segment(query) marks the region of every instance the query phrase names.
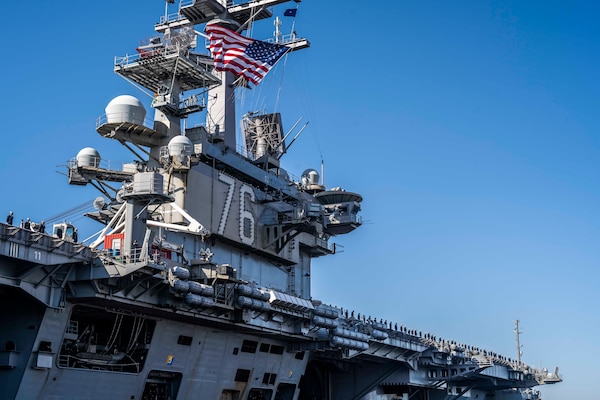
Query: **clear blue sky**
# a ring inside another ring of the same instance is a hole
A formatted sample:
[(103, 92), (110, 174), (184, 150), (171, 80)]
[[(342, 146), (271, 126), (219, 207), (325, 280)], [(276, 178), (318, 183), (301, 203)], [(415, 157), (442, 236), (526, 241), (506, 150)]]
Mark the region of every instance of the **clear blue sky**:
[[(313, 262), (313, 296), (326, 302), (515, 357), (513, 320), (520, 319), (525, 362), (552, 370), (557, 364), (566, 381), (558, 385), (541, 387), (544, 400), (597, 397), (600, 319), (599, 272), (600, 264), (600, 143), (598, 123), (600, 47), (599, 3), (588, 1), (407, 1), (368, 2), (304, 0), (296, 18), (296, 32), (311, 39), (312, 48), (290, 55), (285, 66), (282, 62), (260, 86), (246, 95), (245, 107), (271, 109), (275, 101), (269, 94), (282, 88), (278, 107), (288, 128), (300, 117), (311, 123), (284, 159), (284, 167), (297, 176), (307, 167), (319, 168), (322, 155), (326, 165), (326, 184), (362, 193), (364, 226), (352, 234), (335, 239), (345, 251)], [(98, 196), (92, 188), (69, 187), (60, 166), (88, 145), (98, 149), (105, 160), (128, 161), (133, 158), (116, 143), (101, 138), (95, 131), (95, 121), (111, 98), (121, 94), (143, 95), (112, 72), (113, 56), (133, 52), (141, 39), (153, 36), (153, 24), (164, 11), (164, 2), (144, 0), (60, 3), (36, 0), (3, 4), (4, 46), (0, 67), (5, 89), (0, 99), (5, 144), (0, 163), (5, 194), (0, 198), (0, 213), (13, 209), (17, 220), (28, 217), (39, 221)], [(268, 37), (274, 28), (268, 22), (255, 30), (257, 37)]]

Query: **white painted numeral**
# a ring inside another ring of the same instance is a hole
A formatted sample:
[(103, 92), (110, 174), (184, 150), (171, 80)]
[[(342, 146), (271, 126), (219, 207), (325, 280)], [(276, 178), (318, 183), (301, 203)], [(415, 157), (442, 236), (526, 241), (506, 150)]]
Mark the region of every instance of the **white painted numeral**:
[(219, 172), (219, 181), (226, 183), (228, 186), (228, 190), (225, 202), (220, 221), (217, 233), (223, 235), (225, 230), (225, 226), (227, 221), (230, 208), (235, 188), (235, 179), (229, 176)]
[[(254, 241), (254, 229), (255, 223), (254, 216), (251, 211), (246, 209), (246, 195), (248, 195), (250, 202), (255, 203), (255, 196), (254, 192), (250, 186), (244, 184), (240, 188), (240, 219), (239, 226), (240, 238), (243, 243), (249, 245), (253, 245)], [(244, 228), (247, 220), (249, 228), (248, 233)]]
[[(247, 197), (251, 203), (255, 203), (255, 195), (253, 189), (249, 185), (241, 184), (239, 192), (239, 233), (240, 241), (245, 244), (250, 245), (254, 245), (255, 227), (255, 221), (254, 214), (246, 208)], [(232, 201), (235, 190), (236, 182), (234, 178), (219, 172), (218, 180), (228, 185), (228, 189), (217, 233), (223, 235), (225, 231), (225, 226), (228, 219)], [(246, 225), (249, 229), (244, 229)]]

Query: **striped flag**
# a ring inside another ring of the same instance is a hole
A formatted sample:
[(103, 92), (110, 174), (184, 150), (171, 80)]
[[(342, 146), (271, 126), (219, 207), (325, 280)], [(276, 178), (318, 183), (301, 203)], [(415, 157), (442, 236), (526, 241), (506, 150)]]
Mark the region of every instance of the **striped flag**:
[(214, 62), (215, 69), (219, 71), (229, 71), (238, 76), (242, 76), (257, 85), (265, 76), (274, 64), (290, 49), (286, 46), (260, 41), (245, 37), (224, 27), (210, 24), (206, 26), (205, 31), (208, 33), (210, 42), (209, 46)]

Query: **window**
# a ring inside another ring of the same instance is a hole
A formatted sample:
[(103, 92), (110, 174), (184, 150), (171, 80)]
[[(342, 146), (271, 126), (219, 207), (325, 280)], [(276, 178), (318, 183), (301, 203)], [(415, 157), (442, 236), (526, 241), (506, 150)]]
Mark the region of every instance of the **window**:
[(277, 390), (275, 396), (275, 400), (291, 400), (294, 398), (294, 394), (296, 389), (296, 385), (287, 383), (280, 383), (277, 388)]
[(269, 344), (265, 343), (261, 343), (260, 348), (260, 352), (269, 352), (270, 346)]
[(39, 351), (44, 352), (52, 352), (51, 343), (52, 342), (46, 341), (40, 341), (39, 347)]
[(275, 345), (271, 345), (270, 353), (275, 354), (283, 354), (284, 350), (284, 348), (283, 346)]
[(263, 377), (263, 379), (262, 383), (266, 385), (274, 385), (277, 377), (277, 374), (271, 373), (265, 373)]
[(249, 340), (244, 340), (240, 351), (250, 353), (255, 353), (258, 345), (258, 342)]
[(247, 400), (271, 400), (272, 396), (272, 390), (270, 389), (255, 388), (251, 389), (248, 395)]
[(250, 370), (242, 369), (238, 369), (236, 372), (235, 378), (234, 380), (238, 382), (248, 382), (250, 377)]
[(190, 336), (180, 335), (178, 338), (178, 339), (177, 343), (181, 345), (190, 346), (193, 338)]

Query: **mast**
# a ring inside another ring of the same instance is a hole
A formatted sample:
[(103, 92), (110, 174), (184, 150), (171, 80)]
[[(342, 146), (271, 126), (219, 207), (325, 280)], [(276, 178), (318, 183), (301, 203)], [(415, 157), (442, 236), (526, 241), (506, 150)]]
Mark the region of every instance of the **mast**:
[(519, 319), (515, 320), (515, 329), (514, 329), (516, 336), (517, 356), (518, 365), (520, 366), (521, 364), (521, 360), (522, 352), (520, 342), (520, 334), (523, 333), (519, 331), (519, 321), (520, 323)]

